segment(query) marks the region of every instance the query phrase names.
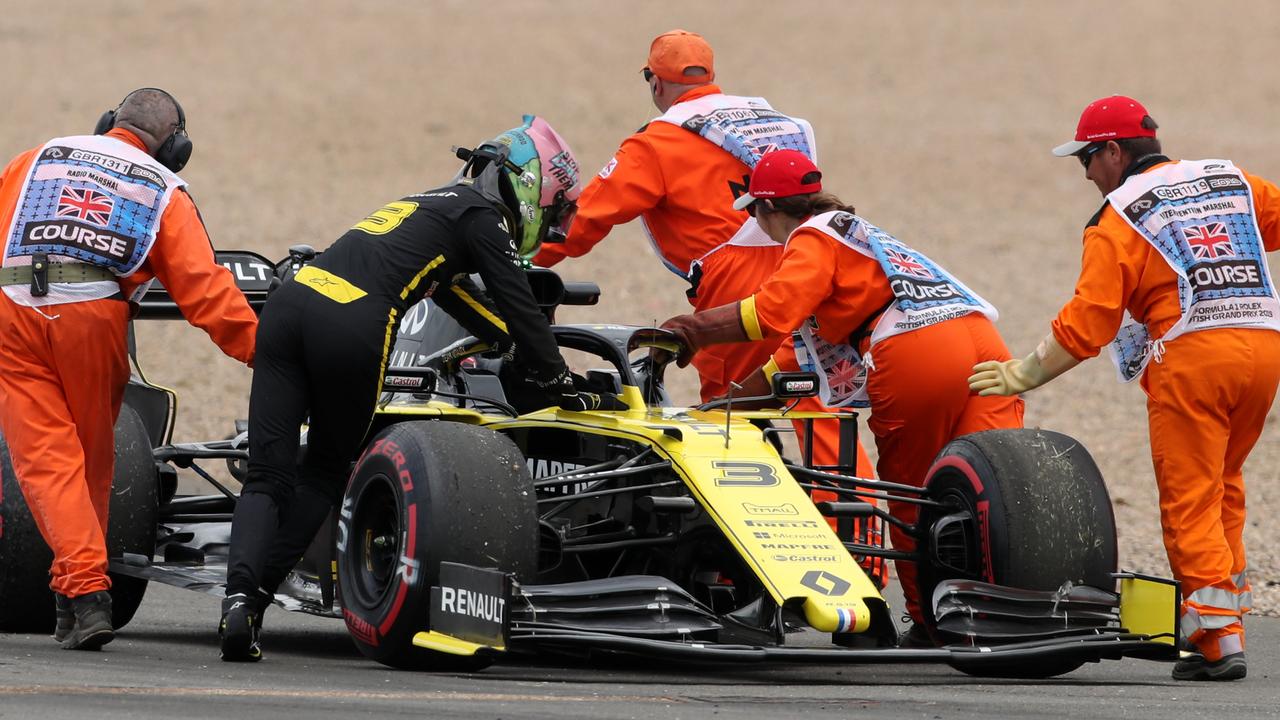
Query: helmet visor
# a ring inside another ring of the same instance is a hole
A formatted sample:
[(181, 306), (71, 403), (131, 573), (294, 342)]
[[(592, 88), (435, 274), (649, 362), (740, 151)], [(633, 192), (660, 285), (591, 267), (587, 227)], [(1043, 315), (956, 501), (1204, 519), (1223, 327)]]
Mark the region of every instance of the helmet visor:
[(544, 243), (557, 244), (565, 242), (569, 231), (578, 209), (575, 201), (563, 199), (562, 193), (558, 193), (556, 203), (548, 208), (544, 209), (543, 234), (539, 244)]

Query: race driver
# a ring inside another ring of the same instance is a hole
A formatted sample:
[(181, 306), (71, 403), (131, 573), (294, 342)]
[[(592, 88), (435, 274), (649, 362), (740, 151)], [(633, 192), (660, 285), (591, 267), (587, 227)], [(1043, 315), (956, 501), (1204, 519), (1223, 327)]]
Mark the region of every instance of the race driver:
[[(514, 362), (527, 371), (530, 388), (545, 399), (541, 407), (556, 405), (569, 410), (624, 409), (617, 397), (577, 392), (546, 319), (533, 298), (521, 261), (570, 219), (580, 188), (578, 166), (567, 144), (543, 119), (525, 115), (523, 124), (476, 148), (453, 184), (391, 202), (361, 221), (271, 295), (263, 312), (257, 364), (250, 396), (248, 475), (235, 510), (229, 551), (227, 588), (219, 630), (222, 660), (255, 661), (261, 658), (259, 639), (262, 613), (290, 569), (297, 563), (344, 490), (350, 466), (370, 426), (395, 332), (405, 311), (427, 296), (482, 340), (504, 348), (514, 343)], [(309, 419), (306, 453), (298, 467), (299, 428)], [(465, 278), (474, 272), (482, 278), (494, 305)]]
[(16, 478), (42, 536), (53, 551), (50, 586), (55, 594), (57, 623), (54, 637), (67, 649), (96, 650), (113, 639), (106, 540), (114, 461), (114, 427), (129, 376), (127, 337), (130, 300), (140, 296), (154, 278), (161, 281), (190, 323), (204, 330), (227, 355), (251, 365), (257, 319), (226, 269), (216, 263), (209, 238), (184, 182), (178, 175), (191, 153), (182, 107), (164, 90), (145, 88), (133, 91), (100, 119), (95, 134), (55, 138), (14, 158), (0, 176), (0, 224), (5, 230), (0, 286), (0, 426), (9, 447)]
[[(715, 83), (713, 50), (702, 36), (677, 28), (653, 39), (643, 74), (660, 116), (624, 140), (614, 156), (583, 191), (576, 217), (563, 244), (544, 244), (533, 262), (549, 268), (565, 258), (585, 255), (617, 225), (639, 219), (659, 258), (668, 269), (689, 283), (688, 300), (699, 311), (749, 297), (774, 270), (782, 255), (782, 246), (770, 239), (746, 213), (730, 205), (745, 189), (751, 169), (763, 152), (773, 148), (794, 148), (816, 159), (816, 143), (809, 122), (777, 112), (764, 98), (725, 95)], [(709, 348), (695, 357), (703, 401), (726, 394), (730, 381), (740, 381), (784, 346), (778, 361), (793, 370), (796, 362), (784, 334), (752, 342)], [(830, 466), (838, 462), (839, 433), (836, 421), (815, 421), (813, 462)], [(866, 541), (879, 532), (878, 520), (867, 525), (860, 520), (842, 533)], [(870, 478), (873, 469), (860, 443), (856, 449), (857, 475)], [(823, 411), (817, 400), (805, 399), (796, 408), (803, 411)], [(814, 499), (836, 499), (834, 495), (817, 490)], [(803, 435), (803, 423), (795, 422), (796, 432)]]
[[(752, 213), (763, 230), (786, 248), (779, 266), (757, 292), (743, 300), (667, 320), (662, 326), (678, 334), (694, 358), (710, 345), (784, 335), (799, 327), (804, 341), (800, 365), (819, 371), (823, 402), (834, 407), (870, 407), (869, 424), (879, 452), (877, 475), (887, 481), (923, 487), (928, 469), (944, 446), (959, 435), (990, 429), (1022, 427), (1023, 405), (1020, 399), (975, 397), (961, 383), (976, 360), (1002, 360), (1011, 357), (994, 324), (996, 309), (926, 256), (866, 221), (832, 194), (823, 192), (820, 171), (804, 152), (780, 150), (763, 155), (752, 173), (748, 192), (733, 204)], [(913, 625), (901, 642), (910, 645), (929, 645), (913, 562), (899, 562), (896, 567)], [(745, 396), (768, 395), (777, 363), (770, 361), (750, 374), (743, 383)], [(895, 550), (911, 551), (916, 546), (910, 533), (893, 523), (889, 531)], [(917, 505), (890, 501), (889, 511), (908, 526), (917, 520)], [(858, 366), (867, 367), (865, 386), (858, 382)]]
[(1013, 395), (1039, 387), (1109, 345), (1122, 380), (1138, 379), (1147, 395), (1151, 452), (1160, 501), (1163, 536), (1170, 566), (1184, 596), (1180, 633), (1195, 649), (1176, 664), (1172, 673), (1177, 680), (1235, 680), (1247, 675), (1242, 615), (1250, 610), (1251, 595), (1242, 536), (1245, 518), (1245, 493), (1242, 466), (1260, 434), (1280, 380), (1280, 306), (1264, 254), (1280, 247), (1280, 188), (1224, 160), (1172, 161), (1161, 153), (1156, 124), (1141, 103), (1126, 96), (1110, 96), (1089, 104), (1081, 115), (1074, 140), (1054, 148), (1054, 155), (1076, 157), (1106, 200), (1084, 229), (1082, 269), (1073, 298), (1063, 306), (1037, 350), (1023, 359), (977, 364), (968, 384), (983, 395)]

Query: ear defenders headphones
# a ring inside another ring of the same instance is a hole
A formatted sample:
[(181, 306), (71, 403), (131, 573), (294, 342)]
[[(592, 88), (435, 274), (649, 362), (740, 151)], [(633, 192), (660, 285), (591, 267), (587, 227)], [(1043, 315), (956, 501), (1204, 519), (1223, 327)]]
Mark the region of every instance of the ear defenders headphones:
[(184, 111), (176, 99), (166, 91), (158, 88), (140, 88), (129, 93), (114, 109), (104, 112), (97, 122), (94, 131), (94, 135), (102, 135), (115, 127), (117, 113), (131, 95), (142, 90), (152, 90), (163, 94), (173, 102), (179, 120), (173, 130), (152, 155), (159, 163), (174, 173), (179, 172), (187, 163), (192, 152), (193, 146), (186, 133)]

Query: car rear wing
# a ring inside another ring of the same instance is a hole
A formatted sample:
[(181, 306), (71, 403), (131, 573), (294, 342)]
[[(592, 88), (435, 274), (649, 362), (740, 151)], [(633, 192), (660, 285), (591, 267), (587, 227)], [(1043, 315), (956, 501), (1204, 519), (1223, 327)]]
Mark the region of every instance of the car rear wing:
[[(276, 275), (277, 266), (262, 256), (251, 251), (215, 251), (216, 262), (230, 271), (238, 288), (242, 291), (254, 311), (260, 313)], [(139, 302), (140, 307), (136, 319), (183, 319), (182, 312), (163, 285), (158, 280), (153, 282)]]
[[(248, 251), (215, 251), (215, 261), (231, 272), (238, 288), (243, 292), (254, 311), (260, 313), (270, 290), (292, 258), (275, 264), (259, 254)], [(593, 282), (565, 282), (553, 271), (541, 268), (531, 268), (527, 274), (533, 294), (540, 308), (554, 321), (555, 309), (561, 305), (593, 305), (599, 302), (600, 288)], [(183, 319), (181, 310), (161, 283), (157, 279), (139, 301), (140, 308), (136, 319)]]

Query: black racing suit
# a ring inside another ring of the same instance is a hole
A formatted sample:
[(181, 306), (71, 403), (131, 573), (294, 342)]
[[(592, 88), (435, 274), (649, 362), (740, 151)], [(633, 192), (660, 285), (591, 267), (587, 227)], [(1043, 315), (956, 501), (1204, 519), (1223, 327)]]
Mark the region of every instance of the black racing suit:
[[(343, 491), (349, 469), (370, 426), (397, 327), (406, 310), (427, 296), (480, 339), (500, 345), (514, 343), (522, 364), (538, 383), (572, 382), (546, 319), (537, 306), (504, 219), (488, 200), (467, 186), (452, 186), (391, 202), (352, 228), (299, 274), (273, 292), (261, 315), (250, 399), (248, 475), (233, 520), (226, 594), (273, 592), (304, 552)], [(462, 280), (478, 272), (494, 302), (474, 294), (474, 284)], [(308, 419), (307, 451), (298, 466), (299, 429)]]

